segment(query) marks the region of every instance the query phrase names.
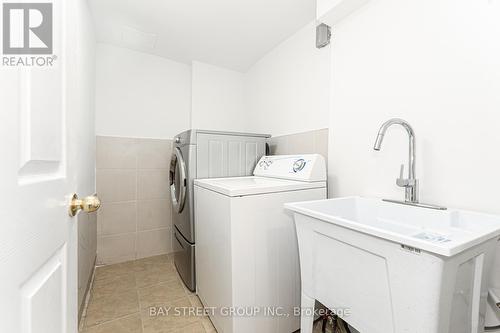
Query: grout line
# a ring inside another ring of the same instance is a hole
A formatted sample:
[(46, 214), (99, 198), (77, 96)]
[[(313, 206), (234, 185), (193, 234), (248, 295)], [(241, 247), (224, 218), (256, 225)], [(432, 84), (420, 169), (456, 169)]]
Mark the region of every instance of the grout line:
[(123, 200), (119, 201), (106, 201), (102, 203), (104, 204), (117, 204), (134, 203), (138, 201), (136, 200)]
[(113, 234), (106, 235), (100, 234), (102, 235), (98, 235), (98, 237), (103, 238), (110, 238), (118, 236), (122, 236), (136, 234), (137, 232), (132, 231), (130, 232), (125, 232)]
[(170, 198), (168, 197), (165, 198), (160, 198), (144, 199), (140, 199), (136, 201), (139, 202), (154, 202), (163, 201), (167, 201), (167, 204), (171, 203), (169, 201)]
[(96, 171), (105, 171), (112, 170), (127, 171), (131, 171), (137, 169), (136, 167), (96, 167)]
[(159, 231), (164, 230), (169, 230), (173, 229), (169, 226), (164, 226), (166, 227), (161, 227), (150, 229), (140, 230), (136, 231), (139, 232), (137, 233), (142, 232)]
[(86, 329), (90, 328), (94, 328), (117, 321), (134, 315), (139, 314), (140, 317), (140, 310), (139, 312), (135, 312), (129, 313), (125, 315), (116, 317), (109, 320), (106, 320), (94, 325), (88, 326), (86, 326)]
[(164, 166), (166, 167), (139, 167), (136, 169), (143, 171), (141, 170), (152, 171), (170, 171), (169, 166)]
[(139, 229), (138, 226), (138, 222), (137, 211), (136, 214), (136, 230), (134, 231), (125, 232), (121, 232), (110, 234), (98, 234), (98, 237), (103, 238), (108, 238), (118, 236), (128, 235), (141, 233), (144, 232), (156, 231), (167, 230), (171, 230), (173, 226), (169, 225), (168, 225), (160, 227), (156, 227), (148, 229)]

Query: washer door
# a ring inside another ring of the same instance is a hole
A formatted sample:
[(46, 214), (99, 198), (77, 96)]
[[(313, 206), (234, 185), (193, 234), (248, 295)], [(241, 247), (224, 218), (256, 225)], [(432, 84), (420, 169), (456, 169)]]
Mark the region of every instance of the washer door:
[(172, 204), (174, 209), (177, 213), (181, 213), (184, 207), (186, 198), (187, 181), (186, 176), (186, 167), (180, 148), (175, 148), (171, 159), (169, 176), (170, 180), (170, 189)]

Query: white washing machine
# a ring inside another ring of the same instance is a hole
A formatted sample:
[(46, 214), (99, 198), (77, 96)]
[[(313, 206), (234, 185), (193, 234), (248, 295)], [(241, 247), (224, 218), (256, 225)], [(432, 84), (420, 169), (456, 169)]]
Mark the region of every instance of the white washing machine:
[(325, 159), (319, 154), (294, 156), (264, 156), (255, 168), (253, 177), (241, 177), (195, 180), (195, 204), (197, 293), (207, 310), (212, 321), (219, 333), (291, 333), (300, 328), (300, 317), (293, 314), (294, 308), (300, 308), (300, 276), (298, 248), (293, 218), (284, 209), (284, 203), (323, 199), (327, 196)]

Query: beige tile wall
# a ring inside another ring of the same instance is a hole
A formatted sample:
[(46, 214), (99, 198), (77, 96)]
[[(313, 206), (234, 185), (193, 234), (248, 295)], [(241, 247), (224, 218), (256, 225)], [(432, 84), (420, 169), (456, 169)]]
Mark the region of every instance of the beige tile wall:
[(97, 240), (97, 213), (91, 213), (89, 214), (79, 214), (78, 217), (78, 293), (78, 301), (79, 311), (83, 310), (84, 299), (92, 276), (96, 258)]
[(102, 206), (98, 213), (97, 220), (97, 264), (108, 264), (172, 252), (172, 230), (171, 207), (168, 186), (168, 171), (172, 146), (172, 140), (106, 137), (98, 135), (96, 151), (96, 185), (98, 194), (102, 202)]
[[(168, 171), (173, 141), (167, 140), (98, 136), (96, 142), (96, 185), (98, 194), (102, 201), (102, 206), (97, 215), (97, 264), (111, 264), (161, 254), (172, 252), (172, 230), (171, 207), (168, 186)], [(322, 154), (328, 161), (328, 129), (317, 130), (275, 137), (268, 140), (271, 154), (290, 154), (317, 153)]]
[(286, 155), (315, 153), (323, 155), (326, 161), (328, 161), (328, 128), (305, 132), (304, 132), (281, 136), (273, 137), (268, 140), (271, 155)]

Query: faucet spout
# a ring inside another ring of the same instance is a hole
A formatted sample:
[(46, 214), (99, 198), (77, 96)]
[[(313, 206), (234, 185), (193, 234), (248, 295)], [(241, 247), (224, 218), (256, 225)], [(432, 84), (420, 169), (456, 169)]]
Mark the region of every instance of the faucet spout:
[(406, 202), (418, 203), (418, 182), (416, 178), (415, 163), (416, 165), (415, 133), (410, 124), (405, 120), (397, 118), (394, 118), (387, 121), (380, 127), (374, 146), (374, 150), (380, 151), (387, 129), (393, 125), (400, 125), (407, 131), (409, 139), (409, 151), (408, 174), (408, 179), (402, 179), (402, 175), (397, 182), (398, 186), (405, 187), (406, 190), (405, 197)]
[(377, 137), (374, 146), (374, 150), (379, 151), (381, 150), (382, 143), (384, 138), (385, 134), (384, 134), (380, 132), (377, 135)]

